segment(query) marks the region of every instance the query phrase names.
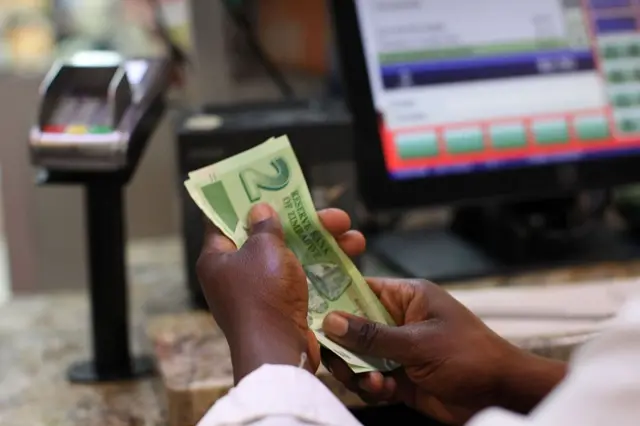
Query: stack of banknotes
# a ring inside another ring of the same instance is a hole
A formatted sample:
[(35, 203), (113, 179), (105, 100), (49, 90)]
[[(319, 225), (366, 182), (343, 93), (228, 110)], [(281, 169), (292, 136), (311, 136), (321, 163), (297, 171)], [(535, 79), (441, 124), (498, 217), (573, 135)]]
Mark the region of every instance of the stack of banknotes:
[(252, 206), (259, 203), (269, 203), (278, 213), (284, 228), (286, 243), (300, 261), (306, 273), (309, 296), (308, 323), (320, 343), (343, 359), (355, 373), (392, 370), (395, 366), (389, 361), (358, 356), (341, 347), (324, 336), (322, 329), (322, 323), (325, 316), (332, 311), (343, 311), (385, 324), (393, 324), (393, 320), (369, 287), (360, 272), (339, 247), (336, 241), (321, 225), (302, 171), (288, 138), (273, 138), (258, 146), (221, 162), (190, 173), (185, 186), (193, 200), (210, 220), (240, 248), (247, 240), (246, 219)]

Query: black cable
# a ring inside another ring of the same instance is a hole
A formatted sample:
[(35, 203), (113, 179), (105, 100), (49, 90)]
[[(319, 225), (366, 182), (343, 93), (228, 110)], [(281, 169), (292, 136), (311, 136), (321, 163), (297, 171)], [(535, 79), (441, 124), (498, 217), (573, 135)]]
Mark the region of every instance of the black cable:
[(241, 12), (237, 7), (233, 5), (227, 0), (221, 0), (222, 3), (231, 19), (245, 37), (245, 41), (263, 67), (267, 74), (278, 88), (283, 97), (290, 99), (295, 97), (295, 92), (293, 88), (288, 82), (281, 71), (270, 59), (262, 47), (254, 31), (251, 23), (246, 14)]

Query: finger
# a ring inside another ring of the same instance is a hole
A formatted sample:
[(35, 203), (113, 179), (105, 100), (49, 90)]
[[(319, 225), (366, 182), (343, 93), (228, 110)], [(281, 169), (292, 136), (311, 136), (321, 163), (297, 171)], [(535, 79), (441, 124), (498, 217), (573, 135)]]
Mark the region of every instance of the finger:
[(394, 391), (393, 401), (397, 402), (402, 402), (408, 405), (410, 405), (416, 401), (416, 387), (414, 383), (407, 375), (405, 369), (399, 369), (393, 372), (392, 372), (390, 377), (386, 377), (385, 380), (389, 379), (393, 381)]
[(384, 376), (379, 372), (373, 372), (364, 375), (358, 378), (358, 386), (363, 390), (368, 393), (373, 394), (377, 394), (381, 393), (384, 389)]
[[(331, 352), (322, 347), (322, 360), (323, 364), (337, 380), (341, 382), (347, 389), (356, 394), (366, 403), (373, 405), (383, 402), (395, 401), (397, 399), (395, 395), (396, 390), (395, 379), (391, 378), (386, 378), (377, 372), (355, 375), (343, 360)], [(374, 376), (372, 379), (368, 376)]]
[(382, 295), (384, 289), (396, 289), (401, 286), (401, 284), (413, 281), (413, 280), (402, 279), (394, 278), (379, 278), (367, 277), (366, 281), (373, 292), (379, 297)]
[(308, 330), (307, 333), (308, 348), (307, 349), (308, 361), (312, 367), (315, 372), (320, 365), (321, 359), (321, 349), (316, 337), (312, 330)]
[(384, 279), (366, 277), (366, 281), (369, 286), (374, 293), (378, 298), (381, 296), (384, 286), (385, 288), (386, 280)]
[(262, 234), (268, 234), (273, 236), (282, 242), (284, 242), (284, 233), (280, 219), (276, 211), (269, 205), (265, 203), (261, 203), (252, 207), (248, 215), (249, 234), (249, 238)]
[(205, 233), (203, 243), (202, 253), (208, 255), (217, 255), (219, 254), (235, 252), (237, 248), (233, 242), (227, 237), (207, 218), (205, 220)]
[(364, 253), (366, 249), (366, 240), (363, 234), (358, 231), (348, 231), (336, 238), (337, 243), (347, 256), (352, 257), (356, 257)]
[(364, 391), (370, 393), (381, 392), (384, 388), (385, 377), (379, 372), (364, 373), (356, 375), (349, 367), (347, 363), (333, 353), (322, 347), (322, 363), (336, 379), (355, 391)]
[(395, 381), (391, 378), (385, 378), (380, 372), (373, 372), (358, 376), (358, 385), (359, 389), (357, 393), (361, 399), (369, 404), (373, 404), (388, 403), (397, 400), (395, 393)]
[(332, 236), (337, 237), (345, 233), (351, 229), (351, 220), (348, 214), (342, 210), (333, 208), (318, 211), (318, 215), (320, 222), (323, 226)]
[(344, 361), (334, 354), (325, 348), (321, 348), (321, 358), (323, 364), (331, 374), (347, 388), (353, 392), (358, 392), (359, 390), (356, 376)]
[(400, 327), (394, 327), (372, 322), (362, 318), (339, 312), (332, 312), (324, 319), (323, 330), (330, 339), (347, 349), (360, 354), (395, 361), (405, 365), (411, 365), (415, 363), (414, 347), (418, 344), (415, 327), (423, 324), (413, 324)]
[(380, 373), (375, 372), (363, 376), (358, 383), (363, 392), (369, 395), (378, 402), (392, 402), (397, 400), (396, 392), (397, 388), (397, 383), (393, 377), (385, 377)]
[(389, 401), (394, 401), (398, 399), (396, 394), (398, 386), (396, 380), (392, 377), (385, 377), (384, 382), (382, 394), (385, 399)]

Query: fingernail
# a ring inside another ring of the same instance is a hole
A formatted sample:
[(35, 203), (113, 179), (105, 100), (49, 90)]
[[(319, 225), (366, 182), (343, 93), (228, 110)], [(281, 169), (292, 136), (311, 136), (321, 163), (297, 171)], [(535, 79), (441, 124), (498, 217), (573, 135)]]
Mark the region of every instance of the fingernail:
[(346, 335), (348, 330), (348, 321), (340, 315), (334, 314), (329, 314), (325, 319), (323, 323), (323, 328), (325, 332), (334, 336), (338, 337), (342, 337)]
[(262, 203), (255, 206), (250, 210), (249, 216), (249, 220), (251, 224), (256, 224), (264, 221), (270, 219), (273, 215), (273, 209), (267, 204)]

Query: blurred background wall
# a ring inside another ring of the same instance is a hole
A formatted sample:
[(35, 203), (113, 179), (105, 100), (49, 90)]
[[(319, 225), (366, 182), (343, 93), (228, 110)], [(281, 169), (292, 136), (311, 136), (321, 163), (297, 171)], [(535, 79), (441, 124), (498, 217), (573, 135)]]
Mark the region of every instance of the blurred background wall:
[[(83, 200), (82, 190), (75, 187), (36, 187), (33, 183), (34, 171), (29, 162), (26, 142), (28, 129), (37, 112), (37, 91), (44, 74), (55, 58), (88, 49), (113, 49), (130, 56), (162, 54), (164, 47), (154, 35), (148, 0), (0, 0), (0, 162), (2, 193), (0, 210), (0, 263), (0, 297), (10, 285), (17, 293), (83, 287), (86, 282)], [(179, 232), (178, 187), (172, 119), (176, 109), (208, 102), (217, 103), (278, 97), (279, 93), (256, 62), (242, 35), (226, 15), (220, 1), (202, 0), (159, 0), (158, 4), (174, 38), (188, 53), (192, 62), (187, 88), (173, 99), (174, 112), (170, 112), (152, 140), (134, 180), (127, 191), (127, 222), (130, 239), (177, 236)], [(252, 24), (268, 52), (285, 71), (299, 93), (312, 93), (324, 90), (329, 65), (327, 50), (328, 30), (324, 0), (256, 0), (244, 2), (254, 20)], [(2, 266), (8, 264), (11, 271), (10, 283), (3, 277)], [(203, 30), (193, 33), (193, 23)], [(6, 240), (11, 247), (8, 257), (6, 247)]]
[[(9, 278), (10, 280), (9, 270), (8, 253), (4, 225), (4, 216), (2, 206), (0, 203), (0, 304), (7, 299), (9, 292)], [(2, 187), (2, 169), (0, 164), (0, 200), (3, 200)]]

